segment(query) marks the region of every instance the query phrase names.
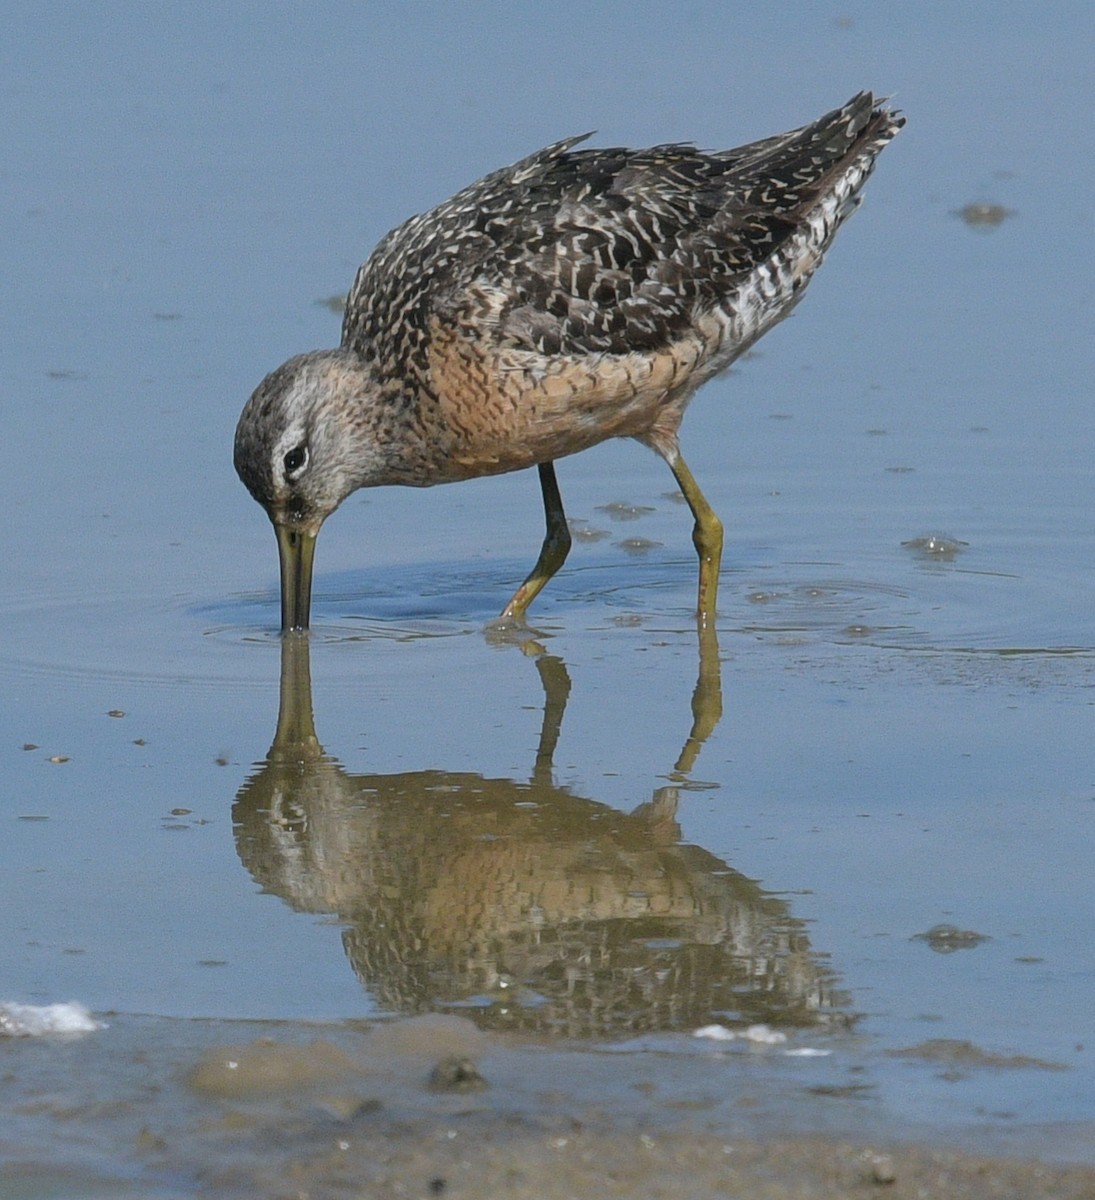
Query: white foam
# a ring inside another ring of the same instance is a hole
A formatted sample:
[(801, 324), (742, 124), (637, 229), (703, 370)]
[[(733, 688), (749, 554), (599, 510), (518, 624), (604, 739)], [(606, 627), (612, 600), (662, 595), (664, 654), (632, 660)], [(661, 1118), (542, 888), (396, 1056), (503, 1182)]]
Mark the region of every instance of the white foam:
[(694, 1031), (693, 1036), (697, 1038), (701, 1038), (719, 1041), (726, 1041), (733, 1040), (736, 1036), (734, 1031), (720, 1025), (712, 1024), (700, 1028)]
[(743, 1030), (736, 1031), (716, 1023), (694, 1030), (693, 1037), (720, 1041), (727, 1041), (737, 1039), (747, 1040), (756, 1044), (780, 1044), (787, 1042), (787, 1035), (777, 1030), (772, 1030), (767, 1024), (754, 1024)]
[(60, 1034), (79, 1034), (91, 1032), (104, 1028), (103, 1024), (95, 1020), (85, 1005), (75, 1002), (39, 1006), (13, 1003), (0, 1003), (0, 1037), (30, 1037)]

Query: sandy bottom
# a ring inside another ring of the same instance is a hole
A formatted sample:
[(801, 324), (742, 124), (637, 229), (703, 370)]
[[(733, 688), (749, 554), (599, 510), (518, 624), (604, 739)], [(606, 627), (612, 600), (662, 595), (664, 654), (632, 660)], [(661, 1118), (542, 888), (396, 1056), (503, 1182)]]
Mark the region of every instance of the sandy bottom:
[(7, 1039), (0, 1043), (5, 1085), (0, 1152), (3, 1200), (81, 1200), (92, 1197), (265, 1197), (292, 1200), (350, 1197), (773, 1197), (1015, 1198), (1095, 1196), (1095, 1166), (1062, 1163), (1092, 1144), (1090, 1129), (1010, 1130), (1001, 1154), (985, 1132), (899, 1128), (863, 1100), (811, 1091), (758, 1055), (670, 1054), (647, 1050), (548, 1046), (482, 1032), (460, 1018), (429, 1016), (369, 1027), (311, 1027), (116, 1017), (104, 1031), (75, 1039)]
[(806, 1198), (821, 1200), (877, 1195), (912, 1200), (916, 1198), (1091, 1197), (1095, 1192), (1095, 1172), (973, 1156), (920, 1147), (885, 1148), (829, 1139), (725, 1140), (697, 1135), (638, 1136), (594, 1129), (532, 1130), (499, 1121), (472, 1121), (462, 1128), (402, 1128), (338, 1143), (322, 1153), (282, 1160), (276, 1168), (218, 1172), (207, 1183), (215, 1194), (248, 1194), (274, 1197), (409, 1196), (556, 1198), (613, 1196), (654, 1198), (748, 1196), (752, 1200)]

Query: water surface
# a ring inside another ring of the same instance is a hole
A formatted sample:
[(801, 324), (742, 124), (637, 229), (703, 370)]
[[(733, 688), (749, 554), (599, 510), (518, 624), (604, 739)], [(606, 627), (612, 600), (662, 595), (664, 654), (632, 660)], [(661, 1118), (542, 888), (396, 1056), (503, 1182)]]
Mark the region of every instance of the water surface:
[[(119, 4), (21, 8), (0, 51), (8, 151), (0, 175), (5, 275), (0, 327), (6, 444), (0, 731), (0, 889), (9, 935), (0, 947), (0, 1001), (80, 1000), (111, 1019), (331, 1022), (446, 1011), (489, 1029), (626, 1052), (718, 1054), (689, 1036), (698, 1024), (764, 1022), (825, 1057), (778, 1067), (839, 1096), (849, 1126), (865, 1115), (1031, 1148), (1037, 1128), (1095, 1120), (1093, 904), (1095, 625), (1092, 615), (1091, 134), (1075, 116), (1076, 97), (1090, 93), (1092, 18), (1085, 5), (878, 9), (782, 6), (747, 14), (696, 4), (667, 38), (661, 6), (632, 5), (627, 22), (562, 3), (548, 15), (488, 5), (428, 8), (429, 40), (395, 17), (336, 4), (306, 15), (239, 4), (176, 12)], [(274, 537), (230, 469), (233, 424), (251, 387), (289, 354), (338, 341), (338, 318), (327, 305), (388, 226), (541, 144), (596, 125), (600, 142), (733, 144), (808, 120), (865, 85), (894, 95), (909, 117), (801, 308), (691, 407), (684, 453), (728, 530), (717, 645), (699, 646), (690, 617), (696, 575), (688, 519), (662, 463), (633, 443), (605, 446), (559, 465), (560, 487), (579, 534), (570, 562), (533, 608), (534, 640), (515, 645), (486, 629), (534, 557), (541, 536), (539, 490), (531, 472), (425, 492), (357, 494), (322, 531), (309, 662), (278, 638)], [(980, 938), (919, 938), (942, 924)]]

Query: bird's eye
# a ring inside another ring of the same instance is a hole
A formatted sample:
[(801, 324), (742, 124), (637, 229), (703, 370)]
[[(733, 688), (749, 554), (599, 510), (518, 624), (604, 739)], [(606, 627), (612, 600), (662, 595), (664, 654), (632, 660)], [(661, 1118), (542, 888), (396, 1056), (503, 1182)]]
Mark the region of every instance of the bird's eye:
[(308, 454), (306, 445), (301, 445), (291, 449), (284, 455), (283, 463), (286, 479), (292, 481), (302, 472), (307, 463)]

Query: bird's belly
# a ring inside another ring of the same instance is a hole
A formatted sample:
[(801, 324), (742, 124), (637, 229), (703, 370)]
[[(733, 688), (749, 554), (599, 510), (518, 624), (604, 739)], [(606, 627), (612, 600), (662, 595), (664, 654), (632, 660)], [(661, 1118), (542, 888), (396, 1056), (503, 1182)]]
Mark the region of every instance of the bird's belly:
[(444, 464), (438, 462), (439, 482), (511, 471), (574, 454), (613, 437), (633, 437), (658, 442), (658, 427), (667, 422), (674, 435), (685, 401), (698, 382), (695, 370), (711, 349), (697, 333), (659, 352), (551, 358), (522, 351), (505, 351), (493, 356), (449, 356), (434, 361), (433, 377), (440, 416), (446, 428)]
[[(447, 475), (459, 479), (512, 471), (575, 454), (616, 436), (648, 439), (671, 410), (682, 408), (688, 393), (687, 380), (699, 357), (699, 347), (691, 346), (653, 354), (604, 355), (578, 359), (557, 359), (536, 368), (513, 369), (504, 367), (491, 376), (465, 377), (459, 389), (448, 388), (440, 399), (448, 431)], [(671, 421), (674, 433), (680, 412)]]

